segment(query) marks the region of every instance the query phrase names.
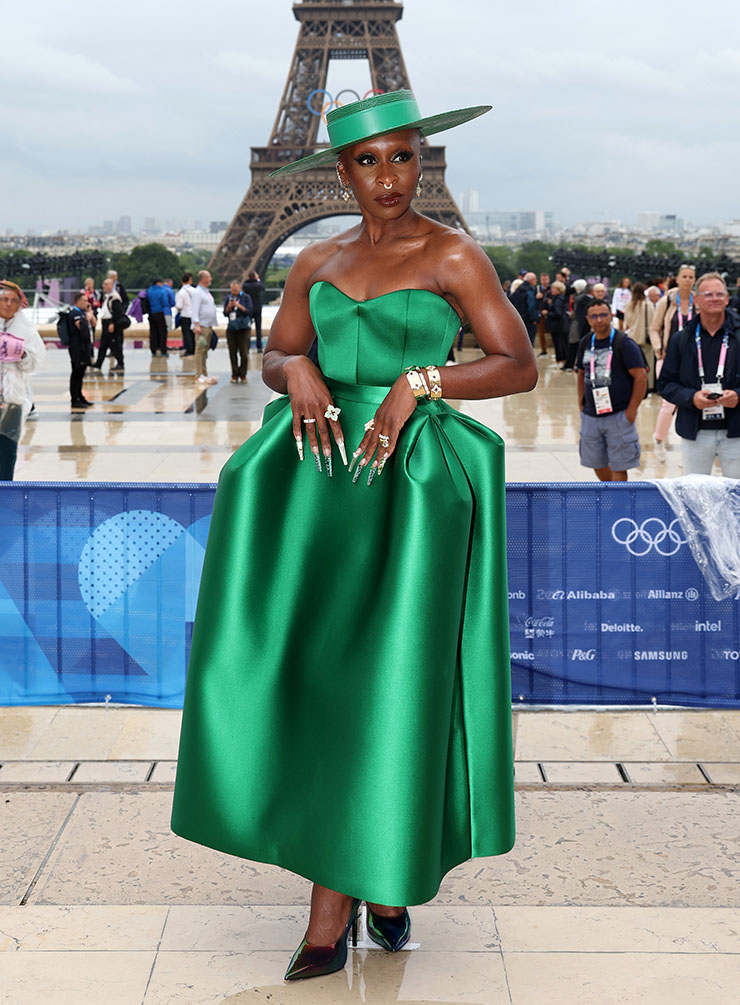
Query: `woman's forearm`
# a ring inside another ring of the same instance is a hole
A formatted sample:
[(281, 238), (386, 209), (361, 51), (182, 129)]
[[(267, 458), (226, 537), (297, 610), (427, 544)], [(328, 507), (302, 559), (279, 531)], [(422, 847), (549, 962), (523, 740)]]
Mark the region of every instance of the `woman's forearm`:
[(262, 371), (263, 382), (274, 391), (281, 394), (287, 393), (287, 387), (288, 371), (293, 367), (299, 368), (306, 365), (315, 370), (314, 363), (305, 355), (289, 354), (280, 350), (273, 349), (266, 352), (264, 356)]
[(472, 400), (499, 397), (532, 390), (537, 383), (538, 371), (534, 361), (523, 361), (511, 356), (492, 354), (470, 362), (451, 367), (440, 367), (443, 397), (455, 399)]

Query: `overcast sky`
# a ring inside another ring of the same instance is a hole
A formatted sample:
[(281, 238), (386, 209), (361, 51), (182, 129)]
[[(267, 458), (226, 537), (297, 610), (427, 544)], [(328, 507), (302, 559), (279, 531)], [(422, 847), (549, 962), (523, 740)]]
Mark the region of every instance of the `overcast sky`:
[[(399, 35), (413, 89), (425, 115), (469, 104), (493, 103), (492, 114), (438, 138), (447, 146), (448, 184), (454, 196), (469, 188), (480, 191), (481, 207), (493, 210), (552, 209), (558, 223), (617, 218), (631, 223), (642, 209), (676, 214), (700, 224), (740, 217), (735, 191), (740, 151), (740, 4), (624, 0), (607, 8), (582, 0), (562, 4), (533, 0), (527, 5), (476, 0), (406, 0)], [(129, 213), (137, 226), (145, 216), (230, 220), (249, 184), (249, 146), (267, 143), (289, 68), (298, 29), (289, 0), (128, 1), (122, 8), (86, 0), (34, 0), (33, 5), (17, 4), (3, 13), (1, 190), (4, 195), (0, 229), (81, 228)], [(361, 93), (370, 85), (364, 62), (332, 63), (328, 90), (352, 87)]]

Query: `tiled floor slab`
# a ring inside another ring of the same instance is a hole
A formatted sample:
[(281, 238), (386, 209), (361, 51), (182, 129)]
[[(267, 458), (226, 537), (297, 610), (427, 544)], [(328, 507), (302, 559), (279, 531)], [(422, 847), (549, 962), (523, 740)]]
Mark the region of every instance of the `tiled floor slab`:
[[(145, 781), (151, 769), (151, 761), (91, 761), (80, 764), (74, 776), (74, 782), (85, 783), (128, 782), (133, 783)], [(0, 781), (2, 776), (0, 772)]]
[[(129, 906), (95, 906), (0, 907), (0, 952), (25, 951), (35, 952), (48, 951), (67, 952), (90, 951), (129, 952), (157, 950), (168, 911), (166, 906), (133, 905)], [(0, 974), (4, 965), (0, 961)]]
[(702, 711), (680, 715), (668, 714), (655, 716), (655, 727), (671, 753), (672, 758), (679, 760), (695, 760), (706, 759), (716, 761), (740, 761), (740, 721), (737, 715), (716, 711)]
[[(517, 743), (517, 758), (524, 760), (592, 760), (619, 761), (627, 759), (651, 761), (672, 760), (671, 752), (656, 731), (652, 720), (661, 718), (661, 713), (614, 712), (606, 715), (598, 711), (554, 712), (547, 711), (520, 715)], [(664, 713), (668, 716), (681, 713)]]
[[(452, 871), (444, 880), (435, 905), (566, 904), (658, 906), (740, 906), (740, 837), (737, 826), (740, 792), (707, 789), (704, 793), (673, 791), (642, 791), (625, 787), (625, 791), (521, 791), (517, 793), (517, 843), (508, 855), (473, 860)], [(47, 904), (102, 903), (233, 904), (307, 904), (309, 882), (279, 869), (226, 856), (178, 838), (169, 831), (170, 792), (144, 791), (136, 793), (84, 793), (36, 888), (32, 902)]]
[(664, 906), (740, 906), (740, 832), (737, 827), (740, 793), (709, 789), (701, 793), (674, 791), (641, 791), (625, 786), (625, 790), (593, 791), (565, 790), (521, 791), (517, 793), (517, 839), (514, 849), (505, 856), (471, 860), (448, 874), (434, 903), (465, 903), (499, 905), (553, 904)]
[(75, 765), (74, 761), (22, 761), (18, 762), (3, 762), (0, 772), (0, 785), (7, 783), (39, 783), (64, 782), (69, 776)]
[(119, 759), (175, 760), (177, 756), (182, 712), (178, 710), (162, 709), (133, 709), (128, 712), (121, 730), (110, 749), (109, 757)]
[(0, 962), (2, 981), (0, 988), (0, 1002), (4, 1005), (93, 1005), (141, 1005), (154, 958), (154, 952), (77, 952), (73, 957), (63, 952), (19, 952), (5, 954)]
[(119, 708), (88, 709), (72, 707), (59, 708), (58, 713), (30, 751), (30, 756), (36, 760), (60, 760), (64, 759), (83, 760), (104, 759), (108, 757), (129, 713), (129, 709)]
[(697, 763), (643, 762), (623, 762), (623, 766), (633, 784), (698, 785), (707, 784), (706, 778), (699, 769)]
[(653, 953), (737, 953), (740, 949), (740, 910), (732, 908), (720, 909), (712, 908), (588, 907), (517, 907), (495, 906), (494, 911), (503, 953), (557, 952), (596, 953), (640, 952)]
[(642, 1005), (737, 1005), (740, 982), (740, 955), (696, 955), (635, 953), (544, 953), (508, 954), (504, 956), (513, 1005)]
[(623, 784), (623, 780), (615, 764), (610, 762), (578, 761), (569, 761), (556, 762), (544, 761), (543, 766), (547, 780), (552, 783), (575, 784), (583, 785), (608, 783), (615, 784)]
[(716, 784), (721, 784), (740, 785), (740, 763), (708, 763), (704, 765), (707, 772), (711, 780)]
[(0, 796), (0, 905), (17, 904), (26, 892), (54, 839), (77, 798), (74, 793), (48, 793), (6, 792)]
[(525, 762), (515, 761), (514, 767), (515, 773), (515, 782), (519, 784), (544, 784), (543, 778), (536, 762)]
[(45, 733), (60, 710), (58, 706), (46, 706), (44, 707), (8, 707), (0, 708), (0, 760), (16, 760), (29, 757), (32, 750), (41, 737)]
[(510, 1005), (501, 953), (377, 953), (361, 950), (351, 952), (344, 972), (287, 985), (282, 979), (290, 958), (289, 954), (260, 952), (238, 954), (162, 952), (158, 955), (144, 1005), (212, 1005), (216, 1002), (227, 1002), (231, 1005), (249, 1005), (263, 1002), (272, 1005), (345, 1005), (362, 1002), (384, 1005), (399, 1002), (446, 1005)]
[(156, 764), (150, 780), (154, 782), (163, 783), (174, 783), (176, 775), (177, 761), (161, 761)]
[[(161, 946), (162, 951), (204, 952), (293, 951), (305, 933), (308, 917), (308, 907), (268, 906), (259, 907), (197, 906), (172, 906), (169, 911)], [(420, 944), (419, 952), (491, 952), (500, 947), (492, 908), (444, 906), (435, 907), (425, 906), (412, 908), (412, 941)]]
[(308, 902), (310, 883), (278, 868), (249, 862), (196, 845), (173, 834), (169, 828), (172, 792), (149, 790), (136, 793), (92, 792), (83, 794), (71, 819), (36, 888), (32, 902), (44, 904), (131, 904), (140, 903), (299, 904)]

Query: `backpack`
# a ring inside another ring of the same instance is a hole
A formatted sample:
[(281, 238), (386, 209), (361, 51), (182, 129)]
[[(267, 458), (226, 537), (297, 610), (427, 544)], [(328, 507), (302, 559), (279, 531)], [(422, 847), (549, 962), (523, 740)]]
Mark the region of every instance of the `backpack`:
[[(623, 349), (625, 339), (627, 336), (623, 330), (615, 329), (614, 348), (615, 353), (618, 357), (623, 369), (626, 371), (629, 369), (625, 366)], [(634, 345), (637, 347), (640, 353), (645, 371), (649, 373), (650, 369), (641, 346), (632, 340)], [(583, 345), (584, 353), (590, 342), (590, 330), (579, 340)]]
[(72, 309), (68, 304), (59, 310), (56, 326), (59, 340), (63, 346), (68, 347), (70, 343), (69, 324), (71, 311)]

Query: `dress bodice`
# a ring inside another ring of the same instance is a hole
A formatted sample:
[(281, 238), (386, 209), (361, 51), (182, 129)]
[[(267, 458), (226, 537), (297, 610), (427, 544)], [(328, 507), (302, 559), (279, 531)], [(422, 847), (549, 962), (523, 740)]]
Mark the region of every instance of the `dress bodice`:
[(322, 370), (328, 378), (346, 383), (387, 386), (392, 384), (405, 367), (415, 365), (443, 365), (460, 324), (459, 315), (444, 298), (430, 291), (415, 289), (403, 289), (362, 301), (355, 300), (327, 281), (318, 281), (311, 287), (309, 299), (311, 315), (319, 345), (319, 358)]

